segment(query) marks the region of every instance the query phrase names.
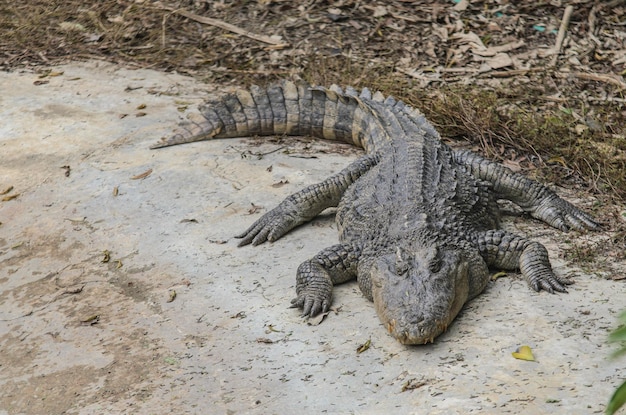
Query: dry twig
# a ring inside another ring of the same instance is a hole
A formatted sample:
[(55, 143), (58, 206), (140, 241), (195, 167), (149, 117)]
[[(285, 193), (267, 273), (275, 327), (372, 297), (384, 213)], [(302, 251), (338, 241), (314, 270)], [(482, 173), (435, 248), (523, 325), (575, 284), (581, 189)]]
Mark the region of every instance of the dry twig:
[(569, 5), (565, 9), (562, 20), (560, 25), (555, 44), (553, 51), (554, 55), (551, 64), (553, 66), (557, 63), (558, 55), (561, 51), (563, 43), (568, 27), (569, 23), (573, 10), (573, 6)]
[(572, 74), (577, 78), (582, 79), (596, 81), (612, 84), (617, 86), (621, 89), (626, 89), (626, 83), (614, 75), (608, 74), (601, 74), (589, 73), (577, 72)]
[(261, 42), (273, 45), (277, 49), (281, 49), (289, 46), (289, 44), (268, 36), (256, 34), (226, 22), (220, 20), (202, 16), (189, 12), (183, 9), (172, 9), (165, 7), (164, 8), (175, 13), (201, 23), (217, 27), (235, 33), (242, 35)]

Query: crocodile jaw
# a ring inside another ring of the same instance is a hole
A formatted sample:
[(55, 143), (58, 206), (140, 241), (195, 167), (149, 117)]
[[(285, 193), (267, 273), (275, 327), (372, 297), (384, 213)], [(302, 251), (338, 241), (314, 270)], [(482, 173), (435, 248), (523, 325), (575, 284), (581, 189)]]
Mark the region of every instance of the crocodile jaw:
[(434, 339), (447, 329), (468, 299), (469, 287), (469, 268), (468, 263), (460, 252), (452, 250), (441, 251), (441, 263), (434, 269), (426, 264), (430, 253), (414, 252), (408, 269), (400, 275), (389, 254), (378, 259), (372, 270), (372, 295), (376, 309), (380, 319), (391, 335), (404, 344), (421, 344), (432, 343)]

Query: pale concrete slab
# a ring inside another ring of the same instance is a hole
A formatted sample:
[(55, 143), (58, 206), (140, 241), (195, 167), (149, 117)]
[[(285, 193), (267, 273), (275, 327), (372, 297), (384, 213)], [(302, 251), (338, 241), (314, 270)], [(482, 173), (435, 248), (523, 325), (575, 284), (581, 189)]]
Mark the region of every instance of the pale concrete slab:
[[(292, 141), (222, 140), (149, 151), (148, 146), (169, 133), (215, 86), (208, 86), (182, 76), (146, 70), (130, 70), (98, 61), (52, 68), (59, 75), (40, 79), (31, 72), (0, 73), (0, 190), (13, 186), (18, 198), (0, 203), (0, 414), (99, 414), (103, 413), (164, 414), (402, 413), (407, 414), (599, 414), (624, 374), (624, 361), (608, 361), (612, 349), (605, 340), (626, 300), (623, 284), (584, 274), (559, 259), (560, 243), (550, 245), (556, 273), (576, 273), (576, 283), (568, 295), (534, 294), (518, 277), (500, 278), (475, 300), (434, 345), (403, 347), (388, 335), (354, 283), (336, 288), (333, 313), (320, 325), (308, 326), (288, 304), (293, 295), (297, 264), (338, 240), (331, 214), (292, 232), (274, 244), (237, 249), (233, 237), (287, 195), (338, 170), (354, 159), (355, 152), (317, 141), (312, 143), (317, 158), (292, 157), (305, 152), (304, 143)], [(510, 354), (523, 344), (531, 345), (539, 362), (516, 361)], [(555, 241), (558, 233), (536, 224), (544, 241)], [(357, 355), (357, 348), (370, 339), (372, 347)], [(97, 325), (83, 321), (98, 314)], [(288, 144), (289, 152), (270, 152)], [(110, 252), (110, 261), (103, 262), (105, 249)], [(252, 204), (263, 208), (250, 214)], [(259, 158), (249, 153), (270, 153)], [(152, 170), (145, 178), (132, 178)]]

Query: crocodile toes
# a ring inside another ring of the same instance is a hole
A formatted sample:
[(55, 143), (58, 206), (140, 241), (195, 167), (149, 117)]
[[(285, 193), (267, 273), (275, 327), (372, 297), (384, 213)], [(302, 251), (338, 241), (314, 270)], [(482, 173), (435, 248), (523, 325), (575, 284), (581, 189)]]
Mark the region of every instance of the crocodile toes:
[(313, 317), (322, 312), (327, 312), (330, 307), (330, 303), (325, 299), (318, 298), (311, 296), (301, 295), (291, 301), (292, 305), (290, 306), (293, 308), (302, 308), (302, 317), (308, 318)]

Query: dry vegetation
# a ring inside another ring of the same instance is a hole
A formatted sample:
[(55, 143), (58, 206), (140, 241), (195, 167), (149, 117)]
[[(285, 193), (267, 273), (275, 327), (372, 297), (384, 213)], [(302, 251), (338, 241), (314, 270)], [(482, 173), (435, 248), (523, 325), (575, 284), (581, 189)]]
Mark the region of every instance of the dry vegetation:
[(96, 2), (27, 0), (0, 4), (0, 69), (40, 66), (42, 71), (49, 65), (79, 59), (101, 59), (122, 64), (190, 74), (204, 81), (229, 85), (263, 84), (281, 78), (301, 78), (314, 83), (365, 86), (398, 96), (421, 109), (435, 123), (445, 137), (461, 145), (471, 146), (508, 165), (567, 187), (576, 186), (596, 195), (604, 222), (616, 232), (614, 239), (623, 253), (624, 223), (620, 207), (626, 198), (626, 100), (623, 94), (626, 89), (626, 1), (516, 1), (504, 0), (470, 1), (421, 1), (417, 0), (367, 1), (350, 0), (297, 2), (284, 0), (228, 1), (190, 0), (186, 1), (110, 0)]

